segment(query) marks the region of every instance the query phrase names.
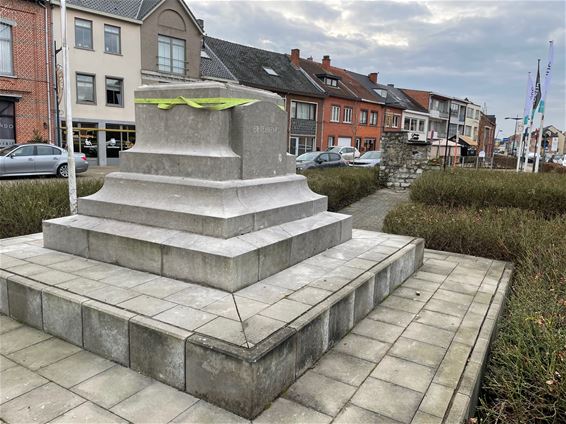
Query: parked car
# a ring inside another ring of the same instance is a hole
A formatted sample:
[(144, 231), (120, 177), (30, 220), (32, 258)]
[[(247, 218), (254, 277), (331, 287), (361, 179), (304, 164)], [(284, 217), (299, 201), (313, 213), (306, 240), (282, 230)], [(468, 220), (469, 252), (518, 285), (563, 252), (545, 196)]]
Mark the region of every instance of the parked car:
[(360, 153), (357, 148), (353, 147), (345, 146), (335, 146), (333, 147), (332, 147), (327, 150), (328, 152), (337, 153), (341, 155), (343, 159), (348, 161), (352, 161), (355, 159), (360, 157)]
[(338, 153), (328, 152), (308, 152), (301, 155), (296, 158), (296, 169), (298, 173), (307, 169), (320, 168), (343, 167), (348, 166), (348, 164)]
[(367, 151), (357, 159), (353, 161), (352, 165), (358, 167), (374, 167), (379, 165), (381, 161), (381, 151)]
[[(535, 153), (533, 152), (528, 152), (527, 158), (528, 162), (529, 163), (533, 163), (535, 159)], [(540, 162), (541, 157), (540, 153), (537, 154)]]
[[(33, 144), (17, 144), (0, 149), (0, 177), (17, 176), (42, 175), (55, 175), (62, 178), (68, 178), (68, 163), (67, 165), (68, 154), (66, 150), (49, 144)], [(88, 168), (88, 162), (84, 153), (75, 153), (75, 167), (76, 173), (86, 172)]]
[(552, 157), (552, 162), (558, 164), (562, 164), (566, 155), (561, 155), (557, 154)]

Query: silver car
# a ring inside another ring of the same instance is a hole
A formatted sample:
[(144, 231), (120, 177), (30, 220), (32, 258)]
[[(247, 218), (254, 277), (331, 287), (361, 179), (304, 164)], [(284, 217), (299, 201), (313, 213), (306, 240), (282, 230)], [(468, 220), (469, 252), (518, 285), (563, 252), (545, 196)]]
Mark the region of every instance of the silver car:
[[(17, 144), (0, 149), (0, 177), (5, 177), (37, 175), (56, 175), (62, 178), (68, 178), (68, 163), (67, 165), (68, 154), (66, 150), (49, 144), (33, 144)], [(75, 165), (76, 173), (86, 172), (88, 168), (88, 162), (85, 155), (81, 153), (75, 153)]]

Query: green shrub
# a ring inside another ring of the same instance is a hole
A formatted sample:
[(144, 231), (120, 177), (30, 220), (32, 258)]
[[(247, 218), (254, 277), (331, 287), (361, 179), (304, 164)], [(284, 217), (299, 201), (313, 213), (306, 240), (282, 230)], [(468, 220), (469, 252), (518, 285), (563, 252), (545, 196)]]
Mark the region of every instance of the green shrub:
[(465, 170), (459, 170), (455, 172), (428, 172), (414, 182), (411, 188), (411, 200), (432, 205), (442, 205), (450, 207), (467, 206), (482, 208), (491, 206), (498, 207), (510, 207), (538, 211), (542, 213), (547, 217), (555, 216), (566, 212), (566, 175), (504, 172)]
[(319, 194), (328, 196), (328, 209), (331, 211), (337, 211), (370, 194), (376, 191), (378, 187), (378, 181), (379, 171), (376, 167), (371, 169), (365, 168), (357, 168), (350, 167), (346, 168), (318, 169), (305, 171), (304, 174), (307, 178), (310, 189)]
[(493, 160), (493, 166), (494, 168), (503, 169), (516, 169), (517, 162), (517, 158), (512, 156), (498, 155), (494, 155)]
[[(42, 231), (42, 220), (70, 215), (68, 193), (68, 186), (66, 180), (47, 179), (43, 180), (31, 180), (7, 181), (0, 183), (0, 238), (13, 237)], [(78, 196), (87, 196), (99, 190), (103, 183), (103, 179), (84, 178), (77, 181)]]
[(543, 173), (551, 173), (566, 174), (566, 166), (563, 166), (559, 164), (545, 162), (547, 163), (543, 163), (542, 168), (541, 167)]
[(479, 416), (482, 422), (520, 423), (541, 422), (557, 423), (566, 422), (566, 214), (549, 219), (541, 213), (513, 208), (452, 208), (414, 203), (399, 206), (385, 218), (384, 231), (399, 234), (423, 237), (428, 248), (512, 261), (516, 266), (505, 314), (493, 345), (480, 397)]

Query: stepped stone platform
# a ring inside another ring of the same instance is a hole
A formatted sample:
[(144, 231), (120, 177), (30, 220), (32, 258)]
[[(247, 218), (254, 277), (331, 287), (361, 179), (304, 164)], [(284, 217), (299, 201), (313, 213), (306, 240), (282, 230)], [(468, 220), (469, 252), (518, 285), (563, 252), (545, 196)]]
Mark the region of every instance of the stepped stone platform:
[[(358, 322), (345, 337), (336, 341), (318, 361), (313, 357), (302, 376), (254, 419), (255, 423), (315, 422), (320, 423), (384, 422), (389, 423), (460, 423), (473, 416), (482, 374), (499, 315), (502, 311), (512, 269), (509, 264), (475, 257), (425, 250), (423, 265)], [(102, 264), (43, 249), (40, 234), (0, 241), (0, 265), (3, 269), (0, 281), (0, 311), (43, 330), (38, 331), (0, 315), (0, 417), (8, 423), (41, 422), (127, 422), (206, 422), (245, 423), (245, 419), (81, 349), (89, 349), (90, 330), (98, 333), (97, 326), (105, 326), (109, 333), (128, 311), (130, 334), (135, 334), (136, 317), (158, 322), (159, 308), (141, 313), (125, 300), (95, 300), (79, 294), (79, 285), (57, 288), (67, 282), (79, 280), (102, 283), (106, 290), (119, 289), (146, 292), (152, 288), (151, 282), (164, 281), (162, 277), (132, 271), (100, 268)], [(282, 299), (308, 306), (318, 299), (310, 285), (288, 287), (293, 277), (267, 283), (274, 291), (292, 292)], [(383, 234), (354, 231), (353, 240), (365, 240), (356, 247), (358, 258), (387, 254), (371, 248), (359, 254), (368, 239), (383, 238), (378, 245), (402, 250), (412, 243), (399, 247), (403, 240)], [(80, 333), (72, 330), (78, 322), (73, 313), (74, 301), (83, 302), (76, 306), (82, 311), (83, 343), (67, 343), (48, 334), (56, 334), (69, 340)], [(353, 253), (346, 249), (315, 260), (350, 268)], [(53, 308), (58, 304), (72, 320), (67, 325), (68, 332), (63, 334), (61, 324), (53, 322)], [(353, 312), (368, 295), (361, 285), (351, 292)], [(138, 295), (163, 300), (176, 290), (172, 282), (161, 291)], [(160, 330), (165, 339), (179, 334), (181, 328), (177, 324)], [(212, 314), (234, 320), (227, 307), (214, 307)], [(40, 303), (39, 317), (22, 306), (27, 301)], [(299, 359), (300, 331), (295, 333), (294, 356)], [(89, 313), (90, 308), (99, 311), (97, 325), (93, 326)], [(259, 334), (248, 326), (241, 326), (246, 335)], [(235, 349), (242, 337), (225, 343)], [(308, 311), (290, 323), (307, 319)], [(209, 337), (210, 343), (223, 342), (215, 336)], [(245, 296), (229, 294), (237, 302)], [(278, 370), (270, 367), (268, 378)], [(222, 298), (208, 304), (222, 304)], [(187, 346), (193, 342), (189, 336), (185, 342)], [(270, 309), (265, 302), (263, 312)]]

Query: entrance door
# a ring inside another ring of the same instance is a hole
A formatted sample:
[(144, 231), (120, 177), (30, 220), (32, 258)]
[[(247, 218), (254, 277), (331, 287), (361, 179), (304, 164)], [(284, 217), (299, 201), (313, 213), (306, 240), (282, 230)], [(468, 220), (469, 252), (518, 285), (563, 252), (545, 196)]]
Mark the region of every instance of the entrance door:
[(341, 147), (346, 146), (350, 147), (351, 145), (351, 138), (347, 137), (339, 137), (338, 139), (338, 143), (337, 145)]
[(288, 152), (293, 155), (298, 156), (299, 140), (299, 138), (297, 137), (290, 137), (289, 144)]
[(0, 100), (0, 147), (15, 144), (15, 106), (13, 101)]

